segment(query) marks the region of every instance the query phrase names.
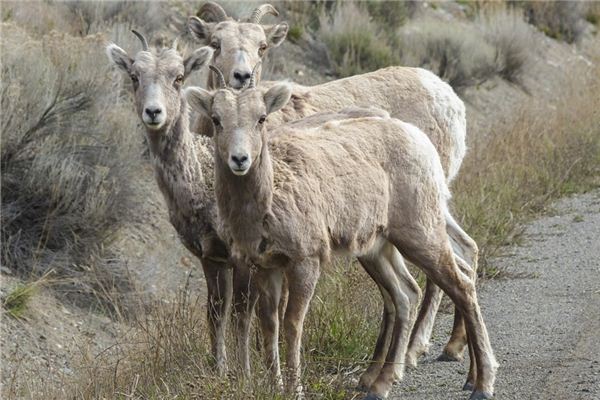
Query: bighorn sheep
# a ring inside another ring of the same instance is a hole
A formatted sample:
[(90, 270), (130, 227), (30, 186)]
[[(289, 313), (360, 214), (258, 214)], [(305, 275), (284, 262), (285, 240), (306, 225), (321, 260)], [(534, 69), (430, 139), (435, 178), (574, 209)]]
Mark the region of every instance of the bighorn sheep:
[[(109, 59), (131, 77), (137, 111), (146, 129), (146, 134), (154, 166), (156, 180), (168, 206), (170, 219), (184, 245), (201, 260), (208, 290), (208, 318), (212, 344), (212, 351), (218, 370), (222, 373), (226, 367), (225, 334), (232, 293), (244, 293), (248, 291), (231, 289), (232, 269), (227, 267), (228, 249), (215, 233), (216, 212), (213, 188), (213, 172), (210, 140), (193, 135), (188, 128), (188, 106), (182, 94), (182, 85), (187, 76), (210, 61), (213, 51), (210, 47), (200, 48), (184, 59), (175, 49), (169, 48), (151, 51), (144, 36), (135, 32), (142, 43), (143, 49), (132, 58), (115, 44), (110, 44), (106, 49)], [(248, 281), (242, 276), (242, 285)]]
[[(275, 316), (282, 275), (286, 274), (289, 285), (289, 299), (284, 321), (284, 329), (287, 346), (287, 390), (300, 390), (300, 349), (304, 318), (319, 275), (321, 262), (328, 260), (333, 251), (356, 255), (381, 289), (391, 298), (394, 308), (394, 324), (388, 351), (375, 379), (370, 384), (367, 399), (379, 399), (387, 396), (395, 379), (401, 377), (410, 321), (410, 304), (416, 293), (412, 284), (401, 284), (401, 278), (412, 280), (396, 270), (385, 253), (385, 248), (395, 247), (450, 296), (464, 317), (472, 350), (472, 367), (469, 378), (474, 379), (471, 400), (492, 398), (496, 363), (478, 304), (472, 270), (452, 249), (446, 229), (448, 220), (452, 220), (446, 205), (449, 195), (444, 172), (437, 151), (426, 136), (414, 126), (378, 113), (371, 115), (366, 110), (352, 110), (326, 116), (320, 114), (283, 126), (270, 133), (265, 126), (267, 116), (280, 109), (288, 102), (292, 94), (290, 86), (285, 84), (274, 85), (265, 93), (255, 88), (251, 79), (248, 88), (241, 91), (225, 88), (212, 92), (197, 88), (186, 88), (186, 95), (191, 106), (211, 119), (215, 126), (215, 191), (218, 206), (220, 235), (230, 243), (232, 256), (259, 266), (258, 283), (260, 296), (271, 300), (271, 311)], [(269, 365), (276, 378), (279, 373), (277, 346), (277, 317), (261, 321)]]
[[(275, 127), (285, 122), (291, 121), (323, 111), (334, 111), (353, 105), (375, 106), (388, 111), (390, 115), (417, 126), (430, 138), (439, 154), (448, 184), (456, 176), (465, 154), (466, 121), (464, 104), (449, 86), (433, 73), (420, 68), (390, 67), (373, 72), (342, 79), (311, 87), (293, 84), (292, 101), (280, 111), (271, 116), (267, 123), (267, 128)], [(247, 72), (265, 54), (260, 50), (278, 46), (285, 38), (287, 27), (285, 23), (265, 27), (259, 24), (261, 16), (268, 13), (277, 16), (277, 12), (269, 3), (261, 6), (251, 14), (258, 17), (236, 22), (218, 5), (209, 1), (197, 14), (215, 22), (208, 22), (196, 17), (190, 17), (189, 28), (196, 38), (207, 44), (214, 44), (220, 53), (214, 57), (212, 64), (223, 72), (226, 84), (239, 89), (244, 83), (235, 77), (235, 71), (242, 69)], [(406, 362), (414, 367), (420, 354), (427, 352), (435, 318), (443, 293), (428, 279), (422, 305), (411, 338)], [(466, 331), (461, 315), (456, 313), (452, 335), (441, 356), (440, 360), (460, 360), (467, 343)], [(450, 234), (460, 255), (476, 269), (478, 249), (475, 243), (467, 234)], [(213, 126), (209, 119), (200, 116), (193, 124), (197, 133), (212, 135)], [(207, 88), (215, 88), (215, 75), (210, 73)], [(254, 78), (259, 82), (261, 75), (260, 66)]]

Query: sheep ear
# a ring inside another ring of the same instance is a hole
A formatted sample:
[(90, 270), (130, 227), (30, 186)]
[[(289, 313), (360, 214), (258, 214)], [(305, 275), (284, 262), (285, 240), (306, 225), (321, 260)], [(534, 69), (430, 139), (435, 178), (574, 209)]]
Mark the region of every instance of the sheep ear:
[(131, 73), (131, 68), (133, 61), (128, 55), (125, 51), (115, 44), (109, 44), (106, 48), (106, 53), (109, 59), (116, 65), (127, 73)]
[(193, 36), (201, 42), (206, 43), (210, 38), (212, 34), (214, 29), (215, 23), (206, 22), (195, 16), (193, 16), (188, 19), (188, 27)]
[(266, 36), (270, 47), (276, 47), (280, 45), (285, 39), (287, 35), (289, 28), (288, 24), (285, 22), (280, 24), (271, 26), (264, 26)]
[(202, 68), (212, 59), (213, 54), (214, 50), (209, 46), (205, 46), (195, 50), (192, 54), (185, 59), (184, 62), (185, 71), (184, 76), (187, 78), (192, 72)]
[(277, 111), (286, 105), (290, 99), (292, 91), (290, 85), (284, 83), (275, 85), (266, 92), (263, 97), (267, 111), (267, 115)]
[(192, 109), (210, 118), (212, 113), (213, 94), (206, 90), (199, 87), (189, 87), (184, 90), (185, 97)]

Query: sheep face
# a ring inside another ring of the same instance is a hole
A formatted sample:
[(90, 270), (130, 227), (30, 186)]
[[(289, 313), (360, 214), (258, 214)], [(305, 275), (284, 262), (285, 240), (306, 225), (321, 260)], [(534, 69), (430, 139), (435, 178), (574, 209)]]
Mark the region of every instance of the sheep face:
[[(241, 22), (230, 20), (214, 23), (206, 22), (196, 17), (191, 17), (188, 24), (191, 31), (195, 37), (203, 43), (214, 48), (213, 65), (223, 72), (228, 85), (236, 89), (242, 88), (249, 81), (252, 71), (252, 66), (256, 65), (265, 55), (269, 48), (277, 47), (284, 41), (288, 30), (287, 23), (275, 25), (263, 25), (259, 23)], [(260, 75), (260, 69), (257, 74), (258, 79)]]
[(147, 50), (138, 52), (134, 58), (130, 58), (126, 52), (114, 44), (110, 44), (107, 48), (107, 54), (112, 62), (128, 74), (132, 82), (136, 108), (139, 116), (148, 130), (160, 132), (173, 123), (182, 112), (182, 87), (185, 79), (191, 72), (200, 68), (206, 64), (212, 56), (213, 50), (208, 47), (198, 49), (185, 59), (175, 49), (166, 48), (155, 51)]
[(291, 94), (291, 87), (287, 84), (279, 84), (272, 87), (265, 93), (255, 88), (251, 88), (239, 91), (230, 88), (219, 90), (213, 93), (199, 88), (190, 88), (186, 90), (186, 95), (190, 105), (194, 109), (202, 113), (213, 121), (216, 133), (214, 137), (218, 157), (229, 166), (232, 173), (239, 176), (246, 175), (261, 152), (265, 145), (266, 136), (263, 125), (268, 115), (280, 109), (289, 101)]

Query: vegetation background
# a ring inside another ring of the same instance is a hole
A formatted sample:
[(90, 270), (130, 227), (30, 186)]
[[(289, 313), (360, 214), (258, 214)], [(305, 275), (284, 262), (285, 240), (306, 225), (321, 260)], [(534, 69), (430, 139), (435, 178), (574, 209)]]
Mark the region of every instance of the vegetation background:
[[(185, 19), (196, 12), (201, 2), (55, 1), (0, 2), (1, 109), (1, 303), (2, 396), (6, 398), (56, 399), (71, 398), (277, 398), (263, 380), (259, 354), (252, 354), (257, 374), (247, 382), (213, 376), (204, 319), (205, 299), (199, 263), (180, 245), (155, 184), (142, 133), (126, 81), (110, 67), (103, 52), (106, 43), (112, 40), (132, 53), (140, 49), (131, 29), (143, 31), (155, 44), (168, 43), (178, 34), (188, 50), (198, 46), (185, 31)], [(452, 188), (455, 213), (483, 250), (480, 275), (491, 279), (508, 276), (493, 264), (505, 245), (519, 240), (520, 224), (540, 211), (554, 198), (600, 185), (600, 5), (590, 2), (456, 1), (446, 2), (326, 1), (275, 1), (274, 5), (291, 25), (287, 41), (268, 55), (266, 79), (290, 79), (309, 85), (398, 64), (428, 68), (450, 83), (468, 105), (468, 155)], [(305, 382), (309, 397), (338, 399), (353, 398), (352, 383), (365, 364), (377, 335), (380, 307), (378, 290), (350, 260), (339, 260), (325, 272), (312, 305), (305, 333)], [(233, 16), (245, 16), (257, 2), (220, 2)], [(204, 77), (200, 74), (187, 84), (201, 84)]]

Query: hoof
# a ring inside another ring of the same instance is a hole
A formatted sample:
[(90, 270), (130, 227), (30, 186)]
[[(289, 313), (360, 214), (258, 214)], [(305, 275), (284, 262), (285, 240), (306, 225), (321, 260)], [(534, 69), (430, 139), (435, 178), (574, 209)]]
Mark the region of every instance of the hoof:
[(467, 391), (473, 391), (475, 389), (474, 384), (468, 381), (463, 385), (463, 386), (462, 390)]
[(469, 400), (486, 400), (494, 398), (492, 394), (488, 392), (476, 391), (477, 392), (473, 392), (470, 397)]
[(461, 362), (463, 359), (463, 357), (456, 355), (454, 355), (448, 354), (444, 352), (435, 360), (442, 362)]
[(356, 388), (356, 391), (366, 393), (369, 391), (369, 387), (363, 384), (358, 384)]
[(384, 398), (380, 396), (373, 393), (368, 393), (367, 396), (362, 400), (384, 400)]
[(417, 359), (417, 357), (413, 355), (409, 355), (407, 354), (405, 358), (405, 366), (411, 369), (416, 369), (418, 364)]

